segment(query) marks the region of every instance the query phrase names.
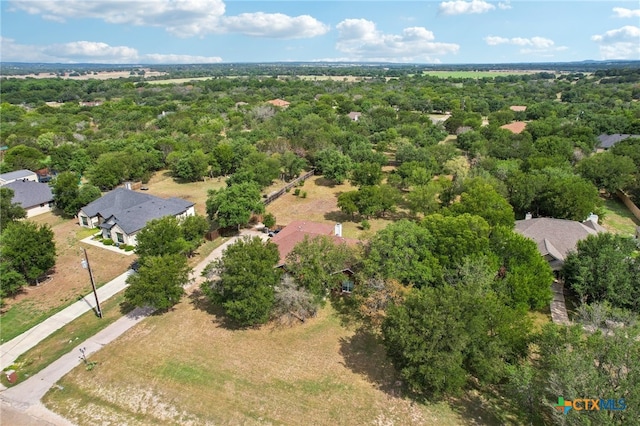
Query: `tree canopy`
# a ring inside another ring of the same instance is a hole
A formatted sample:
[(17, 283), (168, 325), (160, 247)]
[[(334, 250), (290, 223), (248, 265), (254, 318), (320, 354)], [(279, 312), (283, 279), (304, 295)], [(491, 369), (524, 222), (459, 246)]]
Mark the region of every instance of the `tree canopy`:
[(209, 191), (206, 203), (207, 214), (211, 220), (216, 220), (221, 227), (229, 227), (234, 226), (239, 229), (241, 225), (246, 225), (250, 220), (252, 213), (262, 213), (264, 210), (264, 205), (261, 201), (259, 188), (253, 183), (246, 182), (244, 183), (234, 184), (227, 188), (216, 191), (212, 190)]

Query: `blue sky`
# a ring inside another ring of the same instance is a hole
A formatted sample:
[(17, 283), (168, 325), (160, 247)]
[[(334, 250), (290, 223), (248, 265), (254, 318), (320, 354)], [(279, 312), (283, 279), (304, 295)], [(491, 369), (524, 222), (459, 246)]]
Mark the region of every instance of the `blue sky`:
[(434, 64), (543, 62), (624, 59), (640, 60), (640, 2), (634, 1), (456, 0), (446, 1), (315, 1), (309, 0), (275, 1), (211, 0), (1, 0), (1, 61), (31, 62), (148, 64), (307, 61), (379, 61)]

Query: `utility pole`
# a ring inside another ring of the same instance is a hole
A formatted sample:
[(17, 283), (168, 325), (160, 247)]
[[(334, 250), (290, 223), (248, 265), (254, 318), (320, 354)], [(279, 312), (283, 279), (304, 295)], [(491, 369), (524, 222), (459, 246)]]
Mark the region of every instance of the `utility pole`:
[(82, 267), (88, 270), (90, 277), (92, 287), (95, 298), (96, 304), (96, 312), (98, 317), (102, 319), (102, 313), (98, 297), (95, 283), (91, 267), (89, 261), (86, 248), (83, 248), (85, 258), (82, 262)]

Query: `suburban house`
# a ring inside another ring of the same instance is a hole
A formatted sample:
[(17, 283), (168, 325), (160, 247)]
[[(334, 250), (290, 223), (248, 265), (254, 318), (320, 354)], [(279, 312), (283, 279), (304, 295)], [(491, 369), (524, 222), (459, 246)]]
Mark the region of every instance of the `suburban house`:
[(500, 126), (500, 128), (508, 130), (515, 134), (519, 134), (523, 132), (525, 130), (526, 126), (527, 123), (522, 121), (514, 121), (514, 122)]
[(598, 145), (597, 150), (607, 150), (614, 146), (617, 143), (629, 138), (640, 138), (640, 135), (624, 134), (615, 134), (609, 135), (605, 134), (601, 134), (598, 138)]
[(290, 104), (290, 103), (284, 100), (280, 99), (273, 99), (266, 102), (274, 106), (282, 108), (287, 108)]
[(547, 260), (554, 271), (558, 271), (562, 268), (565, 259), (569, 252), (575, 250), (577, 243), (581, 240), (585, 239), (590, 235), (595, 235), (601, 232), (607, 232), (606, 229), (598, 224), (598, 215), (591, 214), (588, 219), (583, 222), (569, 220), (549, 218), (532, 218), (528, 215), (526, 219), (516, 221), (515, 227), (515, 231), (533, 240), (537, 245), (538, 249), (543, 257)]
[(29, 181), (38, 182), (38, 175), (34, 172), (28, 170), (22, 169), (24, 170), (19, 170), (11, 172), (0, 174), (0, 186), (16, 181), (20, 180), (24, 180)]
[(100, 228), (103, 237), (112, 239), (116, 244), (136, 245), (136, 233), (142, 229), (149, 221), (167, 216), (173, 216), (179, 218), (195, 215), (194, 203), (178, 198), (163, 199), (152, 195), (138, 192), (123, 188), (117, 188), (98, 199), (83, 207), (78, 214), (79, 225), (88, 228)]
[(28, 218), (51, 211), (54, 204), (53, 195), (51, 188), (48, 184), (26, 179), (24, 180), (15, 180), (2, 186), (9, 188), (15, 192), (11, 202), (20, 204), (26, 212)]
[[(307, 237), (312, 238), (322, 236), (328, 236), (334, 244), (342, 244), (353, 245), (357, 244), (359, 240), (342, 237), (342, 224), (338, 223), (334, 225), (322, 223), (305, 221), (294, 221), (285, 227), (271, 239), (277, 245), (280, 256), (280, 260), (277, 267), (283, 267), (287, 256), (299, 242), (303, 241)], [(354, 283), (352, 271), (342, 265), (336, 265), (336, 271), (332, 274), (341, 277), (341, 289), (342, 293), (351, 293)]]

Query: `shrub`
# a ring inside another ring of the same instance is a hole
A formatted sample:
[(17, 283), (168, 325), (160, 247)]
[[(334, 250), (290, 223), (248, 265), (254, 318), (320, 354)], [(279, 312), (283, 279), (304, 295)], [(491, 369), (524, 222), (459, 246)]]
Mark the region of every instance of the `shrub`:
[(372, 227), (371, 226), (368, 220), (363, 220), (360, 225), (363, 230), (368, 230)]
[(297, 196), (300, 194), (300, 189), (296, 188), (294, 191), (294, 194), (292, 195)]
[(120, 247), (123, 249), (125, 250), (123, 251), (129, 252), (135, 249), (135, 247), (131, 245), (125, 245)]
[(305, 180), (300, 180), (297, 184), (298, 187), (300, 187), (304, 186), (305, 182)]
[(286, 188), (285, 191), (287, 193), (289, 193), (291, 188)]
[(276, 219), (272, 213), (268, 213), (264, 215), (262, 222), (267, 228), (272, 228), (274, 227), (276, 223)]
[(307, 196), (307, 192), (305, 191), (304, 191), (301, 193), (301, 197), (304, 198), (308, 197)]
[(111, 239), (105, 239), (101, 242), (103, 242), (103, 244), (109, 246), (114, 244), (114, 241)]

